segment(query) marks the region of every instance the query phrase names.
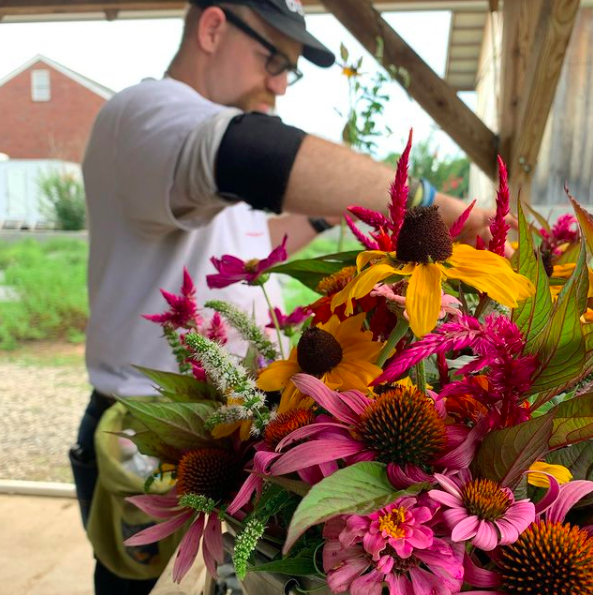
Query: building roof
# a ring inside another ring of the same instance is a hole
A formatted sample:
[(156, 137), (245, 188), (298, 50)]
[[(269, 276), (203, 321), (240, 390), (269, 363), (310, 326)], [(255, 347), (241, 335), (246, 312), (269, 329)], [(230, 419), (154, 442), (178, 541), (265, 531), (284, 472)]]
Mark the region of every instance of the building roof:
[(65, 66), (41, 54), (37, 54), (29, 60), (2, 78), (0, 78), (0, 88), (12, 79), (28, 69), (36, 63), (41, 62), (68, 77), (97, 95), (107, 100), (111, 98), (115, 93), (114, 91), (81, 74), (76, 72)]

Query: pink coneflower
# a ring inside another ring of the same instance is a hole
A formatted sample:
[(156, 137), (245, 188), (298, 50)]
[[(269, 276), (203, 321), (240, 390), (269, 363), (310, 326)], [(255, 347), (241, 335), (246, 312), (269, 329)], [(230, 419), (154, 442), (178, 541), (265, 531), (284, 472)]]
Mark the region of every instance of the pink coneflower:
[(428, 505), (413, 497), (404, 497), (378, 512), (365, 516), (350, 516), (338, 517), (327, 522), (324, 527), (323, 535), (326, 540), (323, 552), (323, 562), (328, 584), (333, 593), (342, 593), (347, 591), (352, 595), (381, 595), (385, 583), (391, 595), (433, 595), (452, 595), (459, 592), (463, 581), (463, 546), (435, 536), (431, 526), (437, 507)]
[(565, 518), (570, 509), (582, 498), (593, 491), (593, 481), (573, 481), (559, 486), (555, 479), (549, 475), (551, 486), (549, 494), (536, 504), (537, 519), (525, 529), (514, 543), (497, 549), (493, 558), (496, 570), (487, 570), (477, 567), (470, 557), (465, 558), (465, 581), (469, 584), (486, 590), (466, 591), (467, 595), (520, 595), (526, 593), (537, 595), (593, 595), (593, 536), (584, 528), (565, 522)]
[(330, 389), (311, 375), (297, 374), (291, 378), (297, 388), (330, 414), (317, 417), (316, 422), (291, 433), (278, 444), (277, 450), (281, 451), (288, 446), (306, 438), (306, 442), (295, 446), (283, 454), (270, 468), (272, 475), (281, 475), (342, 460), (349, 464), (361, 461), (377, 460), (387, 464), (387, 472), (391, 482), (397, 487), (408, 486), (417, 482), (430, 480), (434, 468), (460, 469), (470, 464), (479, 440), (483, 437), (484, 427), (480, 422), (470, 432), (465, 426), (445, 425), (443, 412), (436, 406), (434, 400), (412, 387), (396, 385), (373, 400), (356, 390), (339, 393)]
[(263, 259), (254, 259), (245, 261), (231, 255), (225, 255), (220, 258), (212, 257), (211, 262), (219, 273), (205, 276), (209, 288), (223, 288), (238, 282), (244, 282), (250, 285), (261, 283), (262, 277), (266, 271), (275, 265), (286, 260), (287, 256), (286, 245), (287, 237), (285, 235), (281, 245), (273, 249), (269, 256)]
[(474, 546), (486, 551), (491, 551), (498, 545), (508, 545), (514, 543), (535, 518), (535, 505), (528, 500), (516, 501), (511, 490), (498, 484), (492, 480), (479, 478), (473, 480), (469, 470), (460, 470), (457, 481), (435, 472), (434, 477), (443, 490), (436, 489), (429, 491), (429, 496), (447, 508), (442, 514), (451, 531), (451, 539), (456, 542), (470, 541)]
[(147, 314), (142, 316), (146, 319), (164, 326), (168, 326), (174, 329), (181, 328), (196, 328), (202, 323), (202, 319), (198, 312), (197, 304), (195, 299), (196, 293), (195, 287), (190, 275), (184, 266), (183, 277), (183, 283), (181, 289), (181, 295), (178, 296), (163, 289), (159, 290), (171, 308), (162, 314)]
[(221, 448), (209, 447), (188, 451), (182, 456), (177, 466), (177, 483), (173, 491), (167, 495), (146, 495), (134, 496), (126, 499), (151, 516), (160, 519), (168, 519), (161, 523), (143, 530), (126, 540), (125, 544), (131, 546), (152, 543), (167, 537), (191, 520), (191, 524), (180, 543), (173, 570), (173, 580), (179, 583), (191, 567), (199, 551), (201, 541), (205, 564), (212, 575), (216, 577), (216, 564), (223, 561), (221, 522), (215, 508), (230, 500), (234, 495), (243, 475), (240, 459), (237, 454)]

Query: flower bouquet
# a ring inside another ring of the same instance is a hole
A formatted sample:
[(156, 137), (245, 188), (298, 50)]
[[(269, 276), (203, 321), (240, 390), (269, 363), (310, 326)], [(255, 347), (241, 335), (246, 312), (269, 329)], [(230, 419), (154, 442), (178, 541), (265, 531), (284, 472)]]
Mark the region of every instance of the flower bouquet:
[[(196, 305), (194, 285), (186, 271), (180, 297), (163, 291), (170, 310), (148, 317), (160, 324), (179, 361), (179, 373), (142, 369), (158, 385), (161, 397), (151, 403), (121, 400), (146, 429), (132, 437), (141, 451), (161, 460), (154, 477), (172, 479), (168, 495), (145, 494), (128, 499), (159, 522), (128, 539), (128, 545), (149, 544), (185, 526), (173, 571), (176, 582), (186, 574), (200, 551), (212, 576), (230, 548), (236, 573), (250, 594), (317, 591), (357, 595), (548, 594), (593, 595), (593, 394), (590, 383), (593, 366), (592, 282), (587, 262), (593, 250), (593, 219), (569, 196), (577, 217), (563, 216), (554, 227), (533, 212), (536, 223), (530, 223), (519, 204), (519, 240), (512, 260), (505, 259), (509, 197), (505, 165), (499, 160), (500, 184), (490, 242), (473, 247), (456, 242), (472, 207), (448, 230), (435, 207), (406, 210), (409, 144), (400, 159), (386, 216), (354, 206), (349, 211), (372, 230), (366, 235), (350, 217), (347, 222), (365, 250), (287, 263), (284, 243), (264, 261), (243, 261), (230, 255), (211, 259), (217, 271), (206, 280), (212, 288), (240, 281), (263, 287), (269, 274), (288, 274), (319, 292), (319, 299), (287, 316), (270, 303), (271, 327), (276, 329), (277, 341), (238, 308), (223, 302), (207, 302), (205, 308), (215, 312), (207, 324)], [(226, 326), (235, 327), (250, 346), (241, 361), (225, 349)], [(232, 533), (223, 541), (223, 525)]]

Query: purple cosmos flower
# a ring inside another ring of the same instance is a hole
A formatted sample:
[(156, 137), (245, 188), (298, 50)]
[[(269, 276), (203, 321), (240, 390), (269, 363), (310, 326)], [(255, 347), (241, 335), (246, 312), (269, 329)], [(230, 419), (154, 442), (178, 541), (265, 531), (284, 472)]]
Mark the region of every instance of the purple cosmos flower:
[(161, 314), (147, 314), (142, 316), (146, 319), (164, 326), (169, 326), (175, 329), (180, 328), (196, 328), (202, 323), (202, 319), (198, 312), (197, 304), (195, 298), (196, 292), (193, 280), (184, 266), (183, 277), (183, 283), (181, 289), (181, 295), (178, 296), (163, 289), (160, 290), (162, 295), (170, 306), (169, 310)]
[[(311, 316), (311, 310), (307, 307), (298, 307), (289, 315), (284, 315), (279, 308), (275, 307), (274, 312), (280, 328), (282, 330), (290, 336), (295, 327), (301, 324)], [(267, 328), (276, 328), (272, 317), (271, 312), (269, 314), (271, 322), (265, 326)]]
[(323, 534), (326, 541), (323, 552), (323, 562), (328, 584), (333, 593), (342, 593), (347, 591), (352, 595), (381, 595), (384, 582), (388, 586), (390, 595), (433, 595), (452, 595), (458, 593), (462, 585), (463, 573), (463, 546), (435, 536), (433, 529), (433, 519), (438, 507), (425, 496), (420, 498), (404, 497), (375, 513), (364, 516), (345, 516), (332, 519), (325, 524)]
[(337, 470), (337, 461), (342, 460), (349, 464), (361, 461), (378, 460), (387, 464), (387, 474), (395, 487), (405, 487), (421, 481), (429, 481), (433, 478), (426, 470), (430, 468), (460, 469), (468, 466), (484, 433), (485, 427), (480, 420), (472, 430), (460, 425), (446, 425), (444, 421), (445, 411), (437, 406), (434, 401), (413, 387), (397, 386), (372, 400), (357, 390), (340, 393), (333, 391), (313, 376), (297, 373), (291, 380), (302, 393), (310, 397), (330, 415), (319, 415), (315, 422), (291, 433), (278, 444), (276, 450), (281, 451), (299, 441), (306, 440), (284, 453), (270, 468), (271, 475), (282, 475), (319, 465), (330, 464)]
[(458, 481), (435, 472), (434, 477), (443, 490), (434, 489), (429, 492), (429, 496), (447, 508), (442, 514), (451, 531), (451, 539), (455, 542), (471, 541), (474, 546), (486, 551), (491, 551), (498, 545), (508, 545), (514, 543), (535, 518), (535, 505), (528, 500), (515, 501), (512, 491), (488, 479), (472, 479), (470, 471), (466, 469), (459, 471)]
[(255, 259), (245, 261), (231, 255), (225, 255), (220, 258), (212, 257), (211, 261), (218, 272), (218, 274), (207, 275), (206, 279), (209, 288), (223, 288), (238, 282), (244, 282), (250, 285), (257, 284), (262, 281), (261, 277), (266, 271), (275, 265), (286, 260), (287, 256), (286, 246), (287, 236), (284, 236), (282, 244), (274, 249), (267, 258), (261, 260)]
[(178, 495), (174, 491), (165, 496), (153, 495), (145, 495), (133, 496), (125, 499), (150, 516), (159, 519), (168, 519), (163, 522), (143, 530), (126, 540), (124, 545), (131, 546), (143, 545), (159, 541), (170, 535), (180, 528), (194, 517), (189, 528), (180, 543), (173, 569), (173, 581), (179, 583), (191, 567), (199, 551), (201, 542), (203, 542), (202, 552), (205, 564), (212, 576), (216, 576), (216, 565), (224, 560), (221, 523), (217, 513), (210, 514), (206, 523), (206, 512), (197, 512), (191, 508), (180, 507)]

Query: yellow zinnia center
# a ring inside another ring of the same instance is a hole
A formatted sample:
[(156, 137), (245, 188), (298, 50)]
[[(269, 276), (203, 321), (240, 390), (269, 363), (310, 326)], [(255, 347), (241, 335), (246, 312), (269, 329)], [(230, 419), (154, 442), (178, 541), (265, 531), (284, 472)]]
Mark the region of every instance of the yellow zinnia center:
[(393, 538), (405, 538), (405, 531), (401, 526), (405, 520), (406, 509), (403, 507), (399, 507), (380, 517), (379, 522), (379, 526), (380, 530), (385, 532)]

